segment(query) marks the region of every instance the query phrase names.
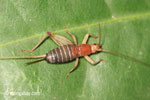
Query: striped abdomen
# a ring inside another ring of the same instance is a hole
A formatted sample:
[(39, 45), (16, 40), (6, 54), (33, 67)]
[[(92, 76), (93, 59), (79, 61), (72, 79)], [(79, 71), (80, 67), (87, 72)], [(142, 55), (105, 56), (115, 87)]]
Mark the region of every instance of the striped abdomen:
[(71, 61), (75, 59), (77, 57), (75, 56), (74, 55), (72, 51), (75, 47), (76, 49), (76, 45), (72, 44), (73, 45), (64, 45), (52, 50), (48, 53), (47, 52), (46, 59), (49, 63), (62, 63)]
[(91, 46), (87, 44), (81, 44), (79, 45), (71, 44), (69, 45), (64, 45), (50, 51), (46, 56), (46, 60), (50, 63), (63, 63), (71, 61), (78, 57), (90, 55), (88, 54), (91, 54)]

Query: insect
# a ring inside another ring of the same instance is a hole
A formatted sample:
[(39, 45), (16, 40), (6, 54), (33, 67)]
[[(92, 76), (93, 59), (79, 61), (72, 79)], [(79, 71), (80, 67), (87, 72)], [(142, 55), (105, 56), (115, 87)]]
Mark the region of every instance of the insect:
[[(0, 59), (16, 59), (20, 58), (25, 59), (38, 59), (38, 60), (27, 63), (28, 64), (30, 64), (46, 60), (49, 63), (57, 64), (60, 63), (64, 63), (69, 62), (75, 60), (75, 63), (72, 69), (67, 73), (66, 77), (68, 77), (70, 73), (74, 71), (77, 67), (79, 62), (79, 58), (82, 57), (84, 57), (89, 63), (93, 64), (97, 64), (101, 62), (102, 61), (106, 62), (106, 60), (101, 59), (97, 61), (92, 60), (89, 56), (90, 55), (94, 53), (101, 52), (106, 52), (118, 55), (132, 60), (143, 64), (147, 66), (150, 66), (150, 65), (144, 62), (138, 60), (134, 58), (127, 56), (123, 54), (119, 53), (104, 49), (102, 49), (101, 44), (101, 28), (99, 24), (99, 36), (95, 36), (91, 34), (86, 34), (82, 42), (82, 44), (77, 45), (77, 40), (75, 36), (75, 35), (70, 32), (65, 28), (66, 33), (70, 35), (72, 38), (74, 42), (74, 43), (65, 37), (63, 36), (57, 35), (53, 33), (49, 32), (47, 32), (44, 36), (35, 47), (34, 47), (30, 50), (20, 50), (23, 52), (27, 51), (28, 52), (32, 52), (38, 48), (44, 41), (47, 37), (50, 37), (59, 47), (56, 48), (50, 51), (46, 54), (38, 56), (34, 56), (18, 57), (1, 57)], [(98, 38), (99, 38), (99, 43), (97, 44), (87, 44), (89, 37)]]

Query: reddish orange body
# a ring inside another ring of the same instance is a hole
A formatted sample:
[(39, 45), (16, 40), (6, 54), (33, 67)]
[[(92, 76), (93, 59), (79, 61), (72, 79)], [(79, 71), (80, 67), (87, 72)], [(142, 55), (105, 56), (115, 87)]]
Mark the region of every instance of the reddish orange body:
[(73, 55), (76, 57), (86, 56), (91, 54), (92, 53), (91, 49), (91, 45), (87, 44), (81, 44), (79, 45), (75, 48), (72, 49)]

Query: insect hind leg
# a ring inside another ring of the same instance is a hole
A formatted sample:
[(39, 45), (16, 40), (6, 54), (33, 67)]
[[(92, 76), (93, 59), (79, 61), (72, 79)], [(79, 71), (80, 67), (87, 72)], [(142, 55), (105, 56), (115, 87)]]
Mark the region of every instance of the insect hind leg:
[(22, 52), (30, 52), (31, 53), (35, 50), (44, 42), (51, 32), (47, 32), (39, 42), (31, 49), (26, 49), (20, 51)]

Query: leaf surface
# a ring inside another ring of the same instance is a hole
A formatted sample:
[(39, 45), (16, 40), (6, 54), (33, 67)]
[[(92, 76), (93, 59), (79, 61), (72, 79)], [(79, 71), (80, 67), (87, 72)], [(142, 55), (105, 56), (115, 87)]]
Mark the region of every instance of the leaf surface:
[[(125, 54), (150, 64), (150, 54), (149, 56), (150, 46), (149, 42), (150, 38), (150, 1), (148, 0), (109, 0), (60, 0), (56, 1), (50, 0), (0, 0), (0, 56), (27, 56), (44, 54), (58, 46), (50, 39), (47, 39), (36, 51), (31, 54), (27, 52), (21, 54), (20, 49), (30, 49), (36, 45), (45, 33), (49, 31), (66, 37), (72, 40), (72, 38), (65, 33), (64, 26), (66, 26), (69, 31), (76, 35), (79, 45), (87, 32), (98, 36), (99, 29), (97, 25), (101, 24), (102, 38), (103, 48)], [(102, 62), (96, 65), (89, 64), (84, 58), (80, 58), (80, 62), (78, 68), (73, 73), (72, 72), (67, 80), (66, 76), (67, 72), (73, 67), (75, 62), (73, 62), (62, 64), (49, 64), (45, 62), (36, 63), (29, 66), (25, 65), (26, 62), (29, 62), (33, 60), (0, 60), (0, 98), (10, 100), (68, 100), (100, 100), (98, 99), (107, 100), (146, 100), (150, 99), (150, 77), (150, 68), (142, 64), (124, 58), (119, 56), (101, 52), (90, 56), (93, 60), (106, 59), (106, 63)], [(98, 39), (89, 38), (88, 44), (98, 43)]]

